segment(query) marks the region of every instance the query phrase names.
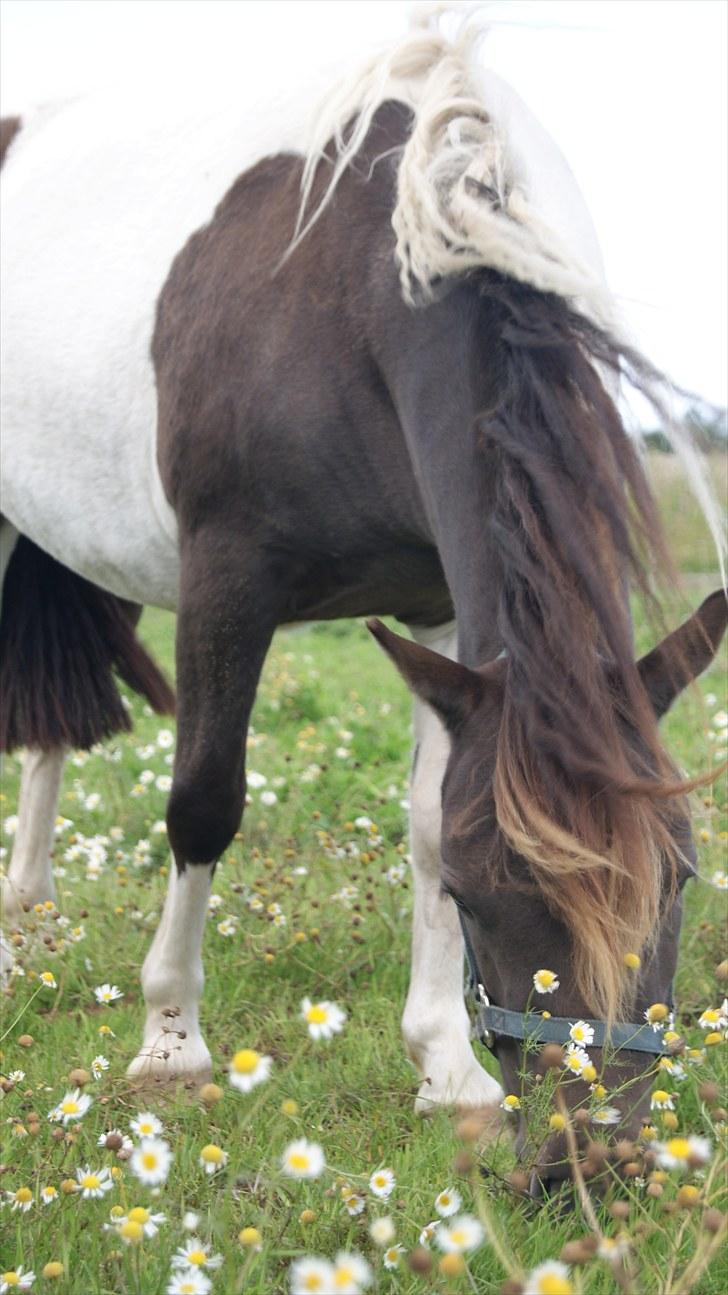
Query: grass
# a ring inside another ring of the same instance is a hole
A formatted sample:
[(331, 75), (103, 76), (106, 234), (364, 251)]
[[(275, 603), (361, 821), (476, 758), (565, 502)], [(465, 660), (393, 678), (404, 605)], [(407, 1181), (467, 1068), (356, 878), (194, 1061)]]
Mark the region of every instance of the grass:
[[(170, 752), (156, 741), (161, 728), (173, 730), (133, 697), (134, 731), (67, 765), (56, 854), (58, 907), (71, 926), (60, 928), (56, 914), (30, 914), (16, 951), (26, 976), (11, 980), (4, 1003), (3, 1073), (26, 1072), (1, 1092), (5, 1149), (0, 1187), (11, 1194), (26, 1185), (34, 1195), (30, 1212), (1, 1208), (2, 1270), (21, 1264), (39, 1274), (34, 1289), (101, 1295), (157, 1295), (166, 1289), (171, 1254), (186, 1239), (181, 1218), (190, 1209), (200, 1214), (199, 1233), (224, 1260), (212, 1277), (215, 1293), (286, 1291), (293, 1257), (352, 1249), (368, 1256), (381, 1291), (495, 1291), (593, 1230), (579, 1203), (566, 1213), (557, 1200), (538, 1210), (517, 1198), (507, 1180), (515, 1162), (508, 1132), (468, 1145), (469, 1168), (457, 1125), (445, 1111), (424, 1123), (412, 1115), (416, 1079), (403, 1054), (398, 1024), (408, 981), (411, 891), (399, 868), (407, 849), (405, 809), (409, 755), (409, 698), (359, 622), (279, 632), (264, 671), (249, 739), (248, 768), (264, 774), (278, 801), (266, 807), (256, 787), (244, 823), (215, 877), (220, 906), (208, 922), (204, 952), (207, 980), (201, 1019), (223, 1098), (207, 1107), (195, 1091), (140, 1097), (125, 1079), (125, 1066), (139, 1047), (143, 1008), (137, 976), (162, 904), (168, 861), (164, 835), (154, 827), (163, 818), (166, 794), (139, 778), (146, 769), (165, 776)], [(624, 1290), (687, 1295), (692, 1255), (708, 1256), (714, 1235), (704, 1227), (707, 1205), (725, 1209), (725, 1175), (714, 1166), (681, 1179), (700, 1188), (698, 1208), (681, 1208), (674, 1174), (658, 1196), (632, 1180), (607, 1194), (607, 1206), (622, 1201), (623, 1220), (603, 1207), (596, 1222), (609, 1236), (626, 1231), (633, 1247), (628, 1273), (597, 1258), (571, 1275), (584, 1295)], [(726, 797), (724, 784), (692, 798), (702, 880), (689, 888), (677, 987), (681, 1024), (691, 1044), (703, 1042), (696, 1016), (724, 996), (715, 968), (725, 954), (725, 897), (709, 880), (725, 863)], [(430, 1272), (386, 1271), (367, 1230), (374, 1217), (391, 1214), (398, 1241), (411, 1253), (422, 1227), (435, 1217), (434, 1197), (449, 1185), (461, 1192), (464, 1211), (483, 1217), (494, 1239), (476, 1250), (461, 1273)], [(169, 1177), (155, 1197), (97, 1137), (149, 1106), (162, 1120), (175, 1157)], [(721, 743), (712, 716), (725, 701), (718, 664), (700, 681), (700, 693), (719, 696), (702, 709), (688, 696), (665, 721), (666, 742), (683, 767), (694, 774), (710, 766)], [(725, 1045), (719, 1045), (680, 1083), (673, 1082), (680, 1130), (725, 1139), (725, 1112), (700, 1084), (725, 1081)], [(678, 497), (660, 461), (670, 530), (676, 534), (692, 601), (715, 586), (697, 517)], [(68, 1075), (103, 1052), (110, 1068), (85, 1089), (95, 1100), (83, 1122), (62, 1134), (46, 1117), (70, 1086)], [(45, 1207), (38, 1195), (86, 1165), (115, 1167), (115, 1188), (101, 1201), (70, 1194)], [(302, 1135), (324, 1146), (328, 1169), (320, 1181), (295, 1183), (277, 1168), (285, 1144)], [(246, 1046), (273, 1057), (272, 1079), (246, 1096), (228, 1087), (225, 1069), (232, 1052)], [(349, 1015), (344, 1031), (327, 1044), (310, 1040), (298, 1013), (303, 996), (339, 1002)], [(162, 1210), (167, 1218), (156, 1237), (128, 1247), (108, 1224), (110, 1207)], [(120, 828), (96, 880), (88, 880), (84, 859), (63, 859), (77, 835), (107, 834)], [(171, 616), (147, 610), (141, 636), (171, 672), (174, 624)], [(723, 1295), (727, 1267), (714, 1255), (694, 1287), (702, 1295)], [(4, 766), (2, 819), (16, 810), (20, 763), (11, 757)], [(389, 1201), (377, 1201), (367, 1189), (369, 1175), (381, 1165), (393, 1168), (397, 1182)], [(211, 1177), (199, 1165), (200, 1150), (211, 1142), (228, 1152), (228, 1165)], [(125, 996), (112, 1007), (97, 1007), (92, 989), (106, 980), (118, 985)], [(345, 1182), (366, 1196), (364, 1213), (349, 1218), (340, 1191)], [(248, 1225), (260, 1230), (261, 1249), (242, 1246), (237, 1233)], [(37, 972), (52, 970), (59, 988), (38, 990)], [(536, 1093), (531, 1119), (545, 1121), (549, 1102)], [(237, 931), (227, 938), (216, 927), (227, 915), (236, 918)], [(63, 1263), (61, 1278), (41, 1278), (46, 1262)], [(376, 832), (353, 826), (361, 814), (374, 821)], [(274, 925), (270, 904), (279, 905), (286, 925)], [(637, 638), (646, 646), (650, 634), (640, 617)], [(74, 944), (68, 931), (79, 924), (86, 936)], [(263, 900), (260, 912), (250, 910), (253, 895)]]

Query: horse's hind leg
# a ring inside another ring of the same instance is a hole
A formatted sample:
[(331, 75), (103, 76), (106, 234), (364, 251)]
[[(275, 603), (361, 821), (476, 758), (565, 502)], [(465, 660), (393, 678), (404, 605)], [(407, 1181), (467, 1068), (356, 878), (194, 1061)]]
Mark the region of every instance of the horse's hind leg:
[[(415, 1105), (416, 1112), (424, 1115), (443, 1105), (465, 1109), (493, 1104), (502, 1098), (502, 1087), (477, 1063), (470, 1041), (470, 1027), (463, 994), (464, 945), (455, 904), (441, 893), (441, 787), (449, 752), (449, 742), (442, 724), (431, 709), (418, 701), (414, 702), (415, 762), (412, 775), (410, 825), (414, 897), (411, 978), (402, 1024), (405, 1045), (422, 1079)], [(455, 633), (412, 631), (416, 639), (449, 657), (456, 657)]]
[(177, 629), (178, 734), (173, 786), (167, 811), (168, 835), (175, 859), (162, 917), (141, 973), (147, 1014), (142, 1048), (128, 1070), (133, 1077), (163, 1079), (201, 1078), (210, 1072), (210, 1055), (199, 1028), (199, 1006), (204, 980), (201, 950), (213, 867), (238, 828), (245, 798), (245, 736), (259, 675), (275, 625), (270, 579), (261, 571), (245, 570), (244, 544), (233, 536), (198, 534), (194, 545), (183, 545), (180, 606)]
[(10, 865), (3, 886), (2, 897), (3, 921), (8, 926), (22, 919), (22, 914), (28, 907), (54, 898), (55, 892), (52, 875), (51, 862), (56, 812), (66, 752), (62, 747), (47, 751), (31, 749), (26, 751), (23, 761), (18, 811), (18, 825), (14, 840)]

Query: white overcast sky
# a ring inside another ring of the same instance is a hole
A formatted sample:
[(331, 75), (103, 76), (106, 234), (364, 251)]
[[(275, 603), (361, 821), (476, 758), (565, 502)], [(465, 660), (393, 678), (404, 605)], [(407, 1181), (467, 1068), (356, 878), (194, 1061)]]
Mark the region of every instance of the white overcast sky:
[[(498, 0), (489, 6), (496, 25), (483, 51), (484, 60), (513, 84), (562, 147), (588, 200), (602, 244), (609, 278), (637, 343), (675, 379), (717, 405), (728, 405), (726, 383), (728, 267), (726, 237), (727, 212), (728, 100), (726, 91), (727, 7), (723, 0)], [(254, 43), (262, 66), (269, 66), (272, 86), (292, 80), (310, 65), (350, 60), (404, 29), (412, 5), (395, 0), (2, 0), (0, 100), (3, 112), (21, 112), (26, 105), (112, 82), (131, 95), (140, 79), (154, 78), (163, 96), (165, 79), (187, 75), (190, 96), (204, 99), (205, 84), (234, 77), (240, 49)]]

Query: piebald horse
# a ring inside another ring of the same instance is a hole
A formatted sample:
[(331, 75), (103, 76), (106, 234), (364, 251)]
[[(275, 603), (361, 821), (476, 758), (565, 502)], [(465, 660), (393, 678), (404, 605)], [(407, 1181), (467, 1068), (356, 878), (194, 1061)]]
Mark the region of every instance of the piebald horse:
[[(147, 1020), (132, 1076), (203, 1078), (212, 1065), (198, 1017), (203, 984), (201, 945), (213, 869), (239, 825), (245, 798), (245, 734), (261, 669), (276, 626), (321, 618), (393, 615), (411, 630), (410, 641), (371, 621), (372, 631), (415, 693), (411, 834), (415, 927), (403, 1036), (421, 1077), (417, 1106), (494, 1104), (503, 1090), (475, 1059), (463, 991), (464, 936), (473, 968), (496, 1007), (522, 1020), (537, 968), (554, 968), (561, 983), (548, 1004), (555, 1019), (640, 1022), (647, 1004), (667, 1000), (677, 957), (681, 884), (692, 868), (689, 823), (680, 781), (661, 746), (656, 722), (679, 690), (711, 661), (726, 621), (721, 593), (639, 663), (634, 660), (626, 589), (666, 560), (650, 489), (615, 402), (620, 374), (649, 386), (650, 367), (622, 341), (589, 215), (561, 154), (512, 89), (483, 67), (471, 23), (448, 39), (431, 19), (374, 59), (329, 98), (304, 133), (302, 105), (246, 103), (243, 77), (234, 101), (180, 118), (157, 96), (154, 116), (140, 103), (84, 98), (4, 125), (2, 334), (3, 746), (26, 746), (17, 836), (5, 888), (6, 919), (54, 893), (49, 858), (61, 770), (68, 748), (91, 745), (127, 722), (111, 677), (115, 669), (162, 711), (172, 694), (133, 634), (142, 603), (177, 611), (177, 748), (166, 824), (175, 861), (163, 914), (141, 973)], [(503, 1026), (493, 1043), (510, 1089), (523, 1059), (518, 1036)], [(646, 1054), (621, 1049), (619, 1079), (644, 1071)], [(625, 975), (624, 953), (642, 954), (640, 976)], [(176, 1009), (177, 1046), (165, 1046), (169, 1009)]]

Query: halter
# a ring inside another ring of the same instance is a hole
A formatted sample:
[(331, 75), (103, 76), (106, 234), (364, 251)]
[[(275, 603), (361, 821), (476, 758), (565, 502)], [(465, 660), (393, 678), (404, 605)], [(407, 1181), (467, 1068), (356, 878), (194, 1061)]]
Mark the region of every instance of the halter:
[[(574, 1023), (567, 1018), (545, 1016), (532, 1012), (518, 1012), (492, 1005), (483, 985), (461, 910), (458, 908), (470, 975), (469, 989), (473, 992), (476, 1006), (475, 1035), (491, 1051), (496, 1053), (497, 1039), (501, 1037), (545, 1043), (551, 1042), (564, 1045), (572, 1042), (570, 1031)], [(658, 1055), (671, 1055), (672, 1049), (659, 1032), (647, 1023), (616, 1023), (609, 1028), (602, 1020), (586, 1020), (585, 1024), (593, 1029), (593, 1046), (601, 1048), (608, 1044), (613, 1051), (626, 1050)], [(672, 986), (669, 987), (668, 1006), (672, 1009)]]

